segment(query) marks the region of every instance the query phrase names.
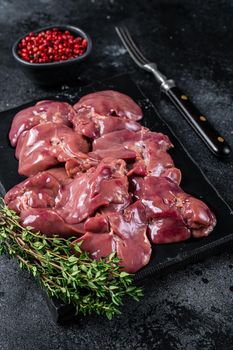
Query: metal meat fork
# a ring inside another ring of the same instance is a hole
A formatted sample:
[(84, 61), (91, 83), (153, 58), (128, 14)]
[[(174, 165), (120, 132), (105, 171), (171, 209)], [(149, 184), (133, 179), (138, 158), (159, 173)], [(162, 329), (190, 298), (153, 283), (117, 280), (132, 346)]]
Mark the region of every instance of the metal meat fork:
[(230, 147), (225, 140), (214, 128), (207, 119), (193, 104), (190, 100), (189, 97), (180, 90), (172, 79), (167, 79), (167, 77), (159, 71), (156, 63), (148, 61), (144, 56), (133, 40), (127, 28), (125, 27), (116, 27), (115, 29), (123, 44), (134, 61), (139, 67), (153, 74), (160, 86), (161, 91), (166, 94), (174, 105), (193, 128), (198, 135), (215, 155), (219, 157), (226, 157), (230, 155), (231, 151)]

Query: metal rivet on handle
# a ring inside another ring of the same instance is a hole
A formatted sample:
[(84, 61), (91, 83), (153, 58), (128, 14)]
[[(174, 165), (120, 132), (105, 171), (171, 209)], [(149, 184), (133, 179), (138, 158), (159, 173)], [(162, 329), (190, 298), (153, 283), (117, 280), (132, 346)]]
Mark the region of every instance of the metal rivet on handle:
[(220, 136), (216, 139), (220, 142), (224, 142), (225, 141), (223, 137)]
[(202, 121), (206, 121), (206, 118), (204, 116), (200, 116), (200, 120)]
[(185, 95), (181, 95), (181, 99), (184, 100), (188, 100), (188, 97)]

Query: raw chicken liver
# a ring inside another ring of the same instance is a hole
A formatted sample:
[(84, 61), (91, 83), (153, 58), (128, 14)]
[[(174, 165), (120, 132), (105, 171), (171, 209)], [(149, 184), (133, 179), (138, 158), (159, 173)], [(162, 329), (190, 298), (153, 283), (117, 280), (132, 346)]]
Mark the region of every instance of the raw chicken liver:
[(132, 179), (134, 197), (141, 199), (146, 209), (146, 215), (148, 220), (149, 236), (154, 243), (167, 243), (181, 241), (189, 238), (191, 234), (195, 237), (203, 237), (208, 235), (212, 230), (216, 223), (215, 217), (205, 203), (184, 192), (178, 185), (168, 178), (164, 177), (158, 177), (150, 176), (143, 178), (136, 178)]
[(115, 116), (127, 118), (136, 121), (142, 119), (142, 111), (140, 107), (128, 96), (117, 91), (109, 90), (105, 90), (107, 91), (102, 91), (89, 94), (82, 97), (74, 106), (74, 108), (77, 112), (81, 109), (86, 109), (88, 110), (93, 109), (94, 113), (105, 116), (109, 116), (113, 115)]
[(30, 177), (10, 190), (5, 197), (6, 204), (20, 215), (22, 225), (29, 226), (35, 231), (40, 231), (47, 235), (74, 236), (73, 243), (83, 241), (81, 248), (89, 253), (91, 257), (98, 259), (116, 251), (124, 270), (131, 273), (138, 271), (149, 262), (151, 254), (151, 244), (162, 244), (183, 241), (193, 237), (198, 238), (206, 236), (212, 231), (216, 223), (216, 218), (206, 204), (183, 191), (180, 187), (181, 173), (175, 166), (168, 152), (173, 145), (167, 136), (158, 132), (153, 132), (136, 122), (143, 117), (141, 109), (130, 97), (115, 91), (100, 91), (83, 97), (72, 107), (65, 102), (51, 101), (42, 101), (20, 112), (15, 116), (10, 133), (11, 145), (16, 146), (16, 156), (19, 160), (19, 173)]
[(179, 169), (175, 168), (171, 157), (166, 151), (173, 146), (167, 136), (160, 133), (152, 132), (145, 128), (135, 132), (127, 129), (111, 132), (93, 141), (93, 152), (88, 153), (91, 158), (102, 159), (111, 155), (117, 158), (121, 158), (127, 160), (135, 160), (130, 167), (128, 175), (144, 175), (165, 176), (170, 178), (174, 181), (179, 184), (181, 180), (181, 174)]
[(39, 173), (27, 179), (14, 187), (6, 194), (5, 199), (6, 204), (20, 215), (22, 225), (33, 227), (34, 231), (40, 231), (47, 235), (57, 234), (61, 236), (74, 236), (79, 235), (83, 232), (80, 225), (68, 225), (63, 219), (55, 210), (57, 196), (62, 187), (70, 182), (70, 180), (67, 176), (64, 168), (55, 168), (48, 171)]
[(96, 168), (92, 168), (87, 172), (77, 176), (68, 185), (63, 187), (58, 196), (56, 208), (59, 215), (63, 217), (66, 222), (71, 224), (75, 224), (80, 222), (92, 215), (100, 208), (109, 211), (120, 211), (128, 206), (131, 198), (128, 192), (128, 179), (126, 175), (125, 164), (123, 160), (106, 159), (99, 164)]
[(139, 200), (121, 212), (112, 213), (107, 216), (109, 221), (109, 232), (101, 233), (86, 232), (85, 235), (76, 240), (75, 242), (83, 241), (82, 248), (89, 252), (93, 258), (98, 258), (109, 255), (112, 251), (116, 251), (117, 255), (121, 260), (121, 264), (126, 272), (133, 273), (140, 269), (148, 263), (151, 255), (151, 245), (146, 234), (147, 228), (147, 224), (144, 206), (143, 206)]
[(17, 113), (13, 120), (9, 136), (12, 146), (16, 146), (18, 138), (24, 131), (29, 130), (36, 125), (45, 123), (50, 122), (57, 123), (61, 123), (69, 126), (70, 124), (69, 119), (73, 119), (76, 114), (75, 110), (68, 103), (64, 102), (46, 100), (38, 102), (35, 106), (29, 107)]
[(94, 112), (93, 108), (88, 109), (84, 108), (78, 110), (76, 114), (70, 118), (74, 127), (75, 131), (91, 139), (95, 139), (105, 134), (109, 133), (113, 131), (126, 129), (133, 131), (137, 131), (141, 129), (141, 125), (134, 121), (122, 117), (99, 115)]
[(65, 125), (61, 124), (55, 124), (49, 121), (48, 123), (40, 124), (21, 134), (18, 141), (16, 151), (16, 156), (19, 160), (19, 174), (29, 176), (37, 173), (37, 172), (45, 170), (60, 163), (64, 163), (68, 159), (79, 156), (81, 152), (87, 153), (89, 147), (87, 141), (80, 135), (74, 132), (72, 129)]

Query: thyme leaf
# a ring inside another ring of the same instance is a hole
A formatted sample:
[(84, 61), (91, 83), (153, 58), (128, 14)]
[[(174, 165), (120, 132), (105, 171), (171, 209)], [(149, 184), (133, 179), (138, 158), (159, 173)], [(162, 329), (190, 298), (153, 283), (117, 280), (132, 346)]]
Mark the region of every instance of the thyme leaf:
[(85, 252), (81, 250), (81, 242), (71, 247), (71, 243), (75, 238), (73, 237), (66, 239), (57, 236), (51, 237), (47, 237), (39, 232), (35, 233), (30, 227), (23, 227), (20, 223), (18, 215), (6, 206), (2, 199), (0, 205), (0, 254), (7, 253), (18, 260), (20, 267), (29, 271), (33, 276), (38, 278), (41, 284), (45, 289), (49, 296), (57, 298), (68, 304), (73, 304), (76, 309), (76, 313), (84, 315), (95, 313), (99, 315), (105, 315), (110, 319), (115, 315), (121, 313), (119, 309), (123, 302), (124, 297), (128, 296), (138, 301), (142, 294), (142, 289), (133, 285), (133, 275), (122, 271), (120, 264), (120, 259), (113, 253), (108, 257), (99, 259), (98, 261), (94, 260)]

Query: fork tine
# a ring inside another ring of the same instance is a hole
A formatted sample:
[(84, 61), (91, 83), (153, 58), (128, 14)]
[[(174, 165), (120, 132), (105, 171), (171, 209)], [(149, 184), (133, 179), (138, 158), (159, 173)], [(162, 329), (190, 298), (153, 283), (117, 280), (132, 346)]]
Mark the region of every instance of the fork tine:
[(123, 27), (116, 27), (117, 34), (118, 34), (122, 42), (128, 51), (133, 60), (140, 66), (146, 65), (147, 61), (135, 44), (129, 33), (127, 29)]
[(133, 48), (134, 48), (135, 52), (137, 52), (138, 55), (144, 63), (144, 64), (148, 63), (148, 61), (144, 56), (141, 51), (135, 43), (131, 35), (126, 27), (123, 27), (123, 30), (128, 39), (128, 40)]
[(140, 66), (143, 64), (140, 58), (132, 49), (127, 37), (126, 36), (124, 32), (123, 28), (116, 27), (117, 34), (118, 34), (123, 44), (127, 50), (133, 60)]
[(123, 27), (117, 27), (116, 30), (118, 34), (124, 45), (128, 51), (133, 60), (140, 66), (144, 65), (145, 63), (141, 56), (138, 53), (135, 49), (135, 48), (132, 44), (129, 39), (125, 28)]

